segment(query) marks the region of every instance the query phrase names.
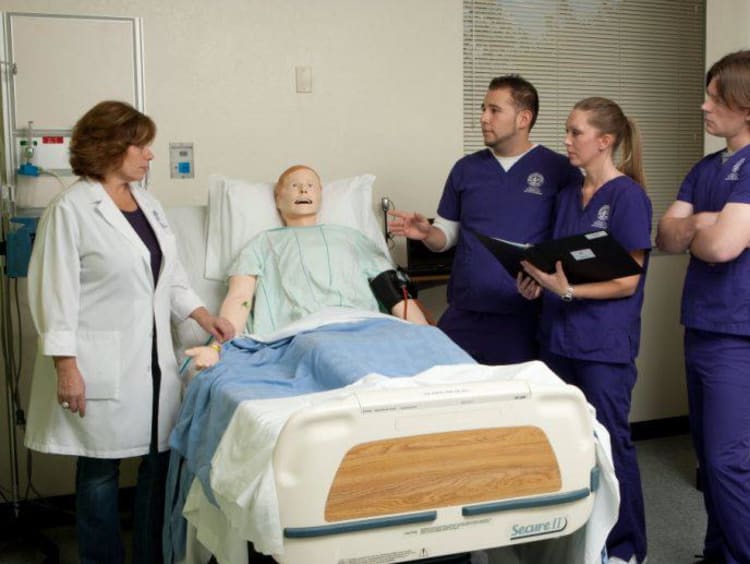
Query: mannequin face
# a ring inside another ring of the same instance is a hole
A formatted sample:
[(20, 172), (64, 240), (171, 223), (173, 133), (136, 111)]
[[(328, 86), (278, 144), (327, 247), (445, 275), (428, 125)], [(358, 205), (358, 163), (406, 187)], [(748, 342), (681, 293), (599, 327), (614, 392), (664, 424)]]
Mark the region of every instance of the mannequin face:
[(284, 178), (282, 183), (277, 187), (275, 197), (277, 209), (286, 226), (303, 225), (310, 225), (316, 223), (321, 201), (321, 185), (320, 180), (316, 172), (307, 168), (301, 168), (289, 174)]

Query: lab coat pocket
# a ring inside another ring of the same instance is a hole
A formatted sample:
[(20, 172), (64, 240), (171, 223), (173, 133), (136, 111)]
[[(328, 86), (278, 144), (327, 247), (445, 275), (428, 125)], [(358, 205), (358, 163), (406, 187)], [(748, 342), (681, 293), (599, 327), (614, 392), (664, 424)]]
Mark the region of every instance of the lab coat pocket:
[(78, 333), (78, 366), (85, 383), (87, 399), (117, 399), (119, 396), (121, 369), (120, 333), (116, 331), (85, 331)]

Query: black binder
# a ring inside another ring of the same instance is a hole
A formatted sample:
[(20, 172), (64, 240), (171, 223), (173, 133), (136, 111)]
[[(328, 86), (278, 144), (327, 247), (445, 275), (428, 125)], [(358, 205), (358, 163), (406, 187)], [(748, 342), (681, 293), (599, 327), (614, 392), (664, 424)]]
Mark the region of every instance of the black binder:
[(474, 236), (495, 256), (514, 279), (522, 269), (520, 265), (521, 260), (526, 260), (544, 272), (552, 274), (555, 270), (555, 263), (560, 260), (570, 284), (606, 281), (618, 278), (642, 273), (643, 269), (632, 257), (607, 231), (602, 230), (543, 242), (536, 244), (523, 244), (492, 237), (473, 231)]

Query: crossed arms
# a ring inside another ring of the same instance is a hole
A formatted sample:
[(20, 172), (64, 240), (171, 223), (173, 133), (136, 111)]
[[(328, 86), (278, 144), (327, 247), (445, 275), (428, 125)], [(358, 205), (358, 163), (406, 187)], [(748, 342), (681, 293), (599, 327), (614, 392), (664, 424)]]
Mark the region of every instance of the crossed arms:
[(687, 202), (678, 200), (673, 203), (659, 222), (656, 241), (657, 248), (667, 252), (676, 253), (688, 251), (697, 258), (710, 263), (721, 263), (735, 260), (750, 244), (750, 204), (738, 203), (727, 203), (720, 212), (706, 212), (694, 213), (693, 205)]

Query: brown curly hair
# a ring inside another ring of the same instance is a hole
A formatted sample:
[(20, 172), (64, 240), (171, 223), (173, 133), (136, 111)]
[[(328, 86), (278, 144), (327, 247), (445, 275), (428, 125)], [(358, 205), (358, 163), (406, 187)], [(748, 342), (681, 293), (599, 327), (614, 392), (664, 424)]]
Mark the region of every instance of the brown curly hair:
[(150, 144), (156, 135), (156, 126), (152, 119), (137, 110), (127, 103), (118, 101), (104, 101), (97, 104), (82, 116), (74, 126), (70, 146), (70, 163), (74, 174), (86, 178), (102, 181), (107, 174), (117, 169), (122, 163), (129, 146), (133, 145), (141, 147)]

